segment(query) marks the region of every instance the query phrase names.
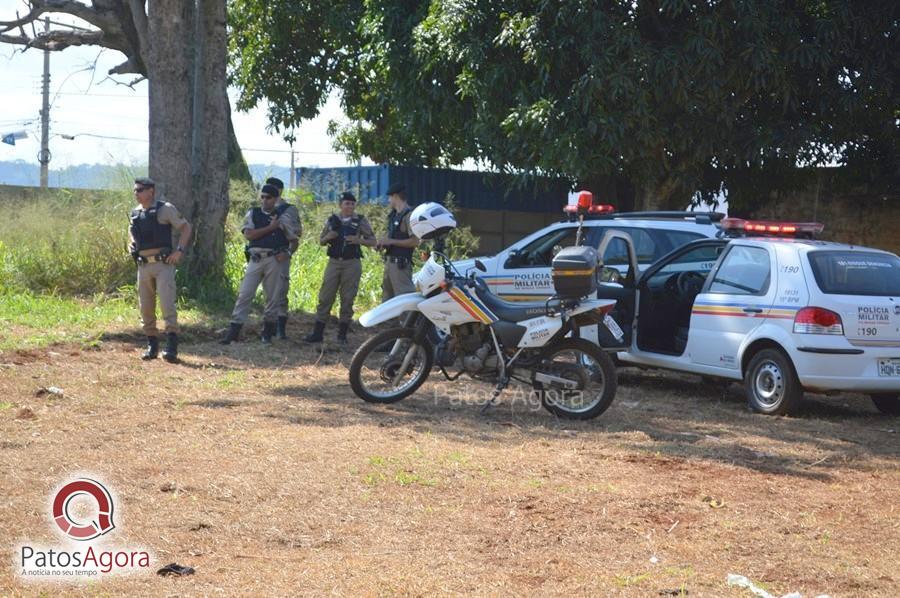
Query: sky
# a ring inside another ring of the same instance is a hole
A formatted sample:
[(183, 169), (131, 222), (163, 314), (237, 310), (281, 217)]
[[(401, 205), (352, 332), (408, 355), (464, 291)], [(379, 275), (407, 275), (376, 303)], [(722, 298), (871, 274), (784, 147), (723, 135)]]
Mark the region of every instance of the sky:
[[(125, 60), (119, 52), (84, 45), (50, 53), (51, 170), (79, 164), (146, 164), (148, 127), (147, 82), (138, 83), (133, 89), (106, 79), (107, 71)], [(27, 132), (29, 138), (17, 140), (15, 146), (0, 143), (0, 160), (21, 160), (36, 164), (40, 145), (41, 76), (43, 67), (43, 51), (31, 49), (23, 53), (18, 46), (0, 43), (0, 135), (22, 130)], [(290, 146), (276, 133), (267, 131), (266, 107), (262, 106), (246, 113), (234, 112), (233, 118), (236, 134), (248, 163), (271, 164), (286, 167), (290, 165)], [(318, 117), (303, 124), (297, 131), (296, 166), (350, 166), (344, 155), (335, 153), (327, 133), (328, 122), (344, 118), (337, 97), (331, 97)], [(14, 19), (16, 10), (22, 10), (22, 0), (0, 0), (0, 20)], [(79, 20), (53, 14), (52, 20), (76, 24)], [(128, 83), (134, 79), (134, 75), (116, 76), (117, 81)], [(238, 91), (230, 88), (229, 92), (233, 106)], [(91, 135), (128, 138), (126, 140), (108, 139)], [(61, 135), (75, 135), (75, 140), (62, 139)], [(96, 62), (94, 71), (84, 71)]]

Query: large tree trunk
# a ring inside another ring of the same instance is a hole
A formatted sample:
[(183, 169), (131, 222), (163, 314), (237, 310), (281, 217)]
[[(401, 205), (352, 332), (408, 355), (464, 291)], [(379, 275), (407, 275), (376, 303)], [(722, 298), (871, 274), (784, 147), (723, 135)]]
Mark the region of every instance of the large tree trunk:
[(196, 46), (193, 125), (194, 137), (193, 168), (193, 186), (195, 201), (193, 217), (198, 233), (192, 265), (205, 274), (221, 275), (224, 262), (224, 224), (229, 208), (228, 186), (229, 180), (230, 107), (227, 95), (226, 76), (226, 59), (227, 53), (225, 0), (197, 0), (198, 11), (197, 18), (198, 39), (203, 41)]
[(149, 85), (149, 173), (159, 184), (158, 192), (177, 207), (192, 224), (195, 232), (193, 245), (187, 255), (184, 267), (190, 277), (220, 274), (224, 260), (224, 223), (228, 208), (228, 133), (229, 113), (225, 73), (225, 0), (156, 0), (149, 3), (149, 43), (147, 64)]
[(156, 0), (148, 4), (148, 45), (145, 58), (149, 92), (149, 175), (157, 181), (157, 196), (162, 196), (177, 207), (187, 219), (192, 221), (194, 200), (191, 190), (191, 77), (193, 33), (191, 29), (193, 2), (181, 0)]
[(641, 181), (635, 184), (635, 193), (634, 210), (639, 211), (670, 210), (684, 210), (691, 199), (679, 196), (677, 184), (672, 178), (662, 180), (651, 180)]
[[(187, 254), (186, 266), (189, 276), (220, 274), (224, 259), (223, 227), (228, 209), (229, 163), (235, 176), (249, 180), (249, 174), (231, 125), (231, 113), (226, 91), (226, 0), (92, 0), (85, 2), (48, 0), (30, 2), (31, 10), (27, 17), (0, 23), (0, 41), (54, 51), (72, 46), (95, 45), (123, 53), (127, 60), (109, 71), (110, 75), (139, 74), (149, 80), (149, 173), (158, 183), (158, 194), (177, 206), (192, 223), (196, 232), (194, 246)], [(55, 30), (51, 34), (27, 35), (24, 25), (54, 11), (86, 20), (94, 29)]]

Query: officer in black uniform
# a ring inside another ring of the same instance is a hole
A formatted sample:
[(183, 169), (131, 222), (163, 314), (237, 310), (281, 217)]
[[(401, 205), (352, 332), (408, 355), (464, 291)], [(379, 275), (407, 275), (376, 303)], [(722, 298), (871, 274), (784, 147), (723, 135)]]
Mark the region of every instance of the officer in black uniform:
[(388, 198), (392, 209), (388, 216), (388, 235), (378, 240), (378, 247), (385, 250), (384, 260), (385, 264), (382, 285), (382, 299), (386, 301), (398, 295), (416, 291), (412, 280), (412, 257), (414, 248), (419, 245), (419, 239), (412, 234), (409, 221), (409, 217), (412, 210), (407, 201), (406, 191), (404, 186), (400, 184), (393, 184), (387, 191)]
[(361, 245), (374, 246), (376, 242), (371, 226), (364, 216), (355, 213), (356, 199), (352, 193), (344, 192), (339, 199), (340, 213), (330, 215), (320, 236), (320, 244), (327, 245), (328, 261), (319, 293), (315, 327), (312, 333), (303, 338), (308, 342), (322, 342), (324, 330), (336, 296), (339, 290), (341, 300), (337, 341), (342, 344), (346, 344), (349, 325), (353, 316), (353, 304), (358, 291), (362, 270), (361, 262), (362, 254)]
[(229, 330), (221, 344), (228, 344), (237, 339), (241, 329), (249, 314), (250, 308), (258, 287), (262, 282), (266, 299), (264, 314), (264, 325), (261, 339), (263, 343), (270, 343), (276, 331), (276, 324), (278, 304), (281, 294), (281, 287), (284, 283), (282, 263), (290, 258), (290, 243), (297, 236), (286, 227), (281, 220), (286, 210), (285, 206), (277, 207), (278, 189), (271, 185), (264, 185), (260, 192), (261, 206), (253, 208), (247, 212), (242, 231), (248, 242), (245, 251), (248, 263), (231, 319)]

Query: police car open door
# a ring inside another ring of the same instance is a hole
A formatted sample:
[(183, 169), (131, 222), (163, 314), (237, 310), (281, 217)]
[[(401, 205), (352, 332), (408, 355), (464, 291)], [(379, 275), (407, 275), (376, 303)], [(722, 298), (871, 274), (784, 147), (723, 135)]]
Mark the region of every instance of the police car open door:
[(580, 330), (581, 337), (606, 347), (619, 347), (624, 350), (631, 346), (635, 313), (636, 287), (635, 281), (639, 273), (636, 253), (632, 239), (627, 233), (616, 230), (606, 229), (598, 247), (598, 254), (602, 256), (609, 254), (610, 247), (615, 250), (615, 255), (628, 255), (628, 269), (623, 275), (619, 268), (604, 267), (601, 271), (601, 281), (598, 286), (597, 297), (604, 299), (615, 299), (617, 303), (610, 315), (621, 331), (621, 338), (615, 338), (616, 330), (608, 330), (609, 326), (593, 326), (585, 327)]
[[(713, 239), (706, 239), (690, 243), (666, 255), (640, 274), (636, 281), (630, 274), (617, 285), (610, 284), (602, 285), (597, 294), (603, 298), (617, 298), (616, 318), (625, 332), (626, 350), (635, 353), (643, 352), (675, 357), (683, 355), (687, 344), (693, 304), (726, 241)], [(610, 232), (601, 243), (601, 251), (611, 242), (630, 242), (629, 238), (611, 237), (616, 233)], [(636, 257), (631, 257), (632, 267), (636, 270)], [(629, 255), (634, 256), (634, 248), (629, 246)]]

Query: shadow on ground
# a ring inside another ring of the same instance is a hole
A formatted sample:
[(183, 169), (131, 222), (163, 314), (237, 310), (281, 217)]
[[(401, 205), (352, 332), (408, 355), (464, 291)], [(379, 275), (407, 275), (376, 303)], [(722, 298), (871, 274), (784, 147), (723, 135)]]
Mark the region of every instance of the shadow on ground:
[(489, 442), (505, 439), (513, 430), (531, 440), (576, 436), (596, 443), (602, 450), (605, 438), (614, 437), (619, 445), (659, 459), (706, 460), (769, 473), (821, 480), (829, 480), (831, 469), (839, 467), (873, 468), (867, 457), (900, 458), (897, 437), (898, 420), (875, 413), (864, 396), (847, 395), (832, 397), (808, 395), (806, 408), (798, 418), (762, 416), (748, 411), (740, 385), (706, 385), (696, 377), (676, 374), (622, 370), (618, 398), (611, 408), (597, 419), (584, 422), (557, 419), (524, 392), (507, 391), (487, 414), (480, 414), (480, 403), (490, 394), (490, 385), (467, 382), (447, 383), (437, 371), (415, 396), (391, 405), (366, 404), (351, 393), (345, 379), (334, 380), (334, 385), (325, 389), (319, 380), (274, 388), (273, 395), (290, 397), (292, 401), (265, 414), (292, 424), (331, 427), (358, 426), (376, 421), (379, 426), (450, 436), (472, 442)]

